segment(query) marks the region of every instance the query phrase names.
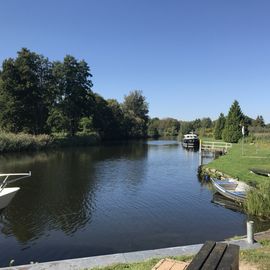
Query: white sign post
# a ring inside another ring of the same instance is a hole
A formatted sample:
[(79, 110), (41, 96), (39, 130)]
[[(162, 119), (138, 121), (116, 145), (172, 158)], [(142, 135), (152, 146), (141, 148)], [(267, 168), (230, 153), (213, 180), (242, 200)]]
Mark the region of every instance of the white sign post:
[(243, 147), (245, 132), (245, 128), (246, 127), (242, 126), (242, 136), (243, 134), (242, 143), (242, 157), (244, 155), (244, 151)]

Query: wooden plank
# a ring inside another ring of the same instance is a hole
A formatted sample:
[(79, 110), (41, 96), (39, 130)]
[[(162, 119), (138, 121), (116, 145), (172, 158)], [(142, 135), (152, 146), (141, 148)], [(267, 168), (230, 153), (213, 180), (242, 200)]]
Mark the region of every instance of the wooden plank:
[(239, 270), (239, 250), (240, 250), (239, 246), (230, 244), (227, 248), (223, 256), (217, 269), (218, 270)]
[(215, 247), (212, 251), (210, 255), (209, 256), (201, 269), (204, 270), (215, 270), (217, 267), (222, 258), (223, 255), (227, 247), (227, 244), (223, 243), (217, 243)]
[(200, 250), (189, 265), (186, 270), (200, 270), (203, 265), (207, 259), (209, 255), (214, 248), (216, 244), (214, 241), (207, 241)]

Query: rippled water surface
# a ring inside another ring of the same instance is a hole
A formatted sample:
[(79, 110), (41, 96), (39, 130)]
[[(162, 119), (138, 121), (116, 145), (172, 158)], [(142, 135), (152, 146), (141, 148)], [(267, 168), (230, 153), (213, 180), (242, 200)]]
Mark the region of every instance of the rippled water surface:
[[(212, 203), (213, 195), (208, 186), (201, 183), (197, 176), (199, 161), (199, 153), (187, 152), (176, 141), (148, 141), (150, 142), (120, 143), (96, 147), (57, 150), (48, 152), (4, 155), (0, 157), (0, 171), (5, 172), (22, 172), (31, 170), (33, 176), (18, 183), (21, 189), (7, 209), (3, 211), (0, 217), (0, 266), (6, 266), (12, 258), (16, 264), (23, 264), (32, 261), (45, 261), (131, 251), (200, 243), (208, 239), (219, 240), (235, 235), (241, 235), (245, 233), (246, 216), (242, 213), (230, 210)], [(261, 229), (267, 224), (256, 222), (257, 229)]]

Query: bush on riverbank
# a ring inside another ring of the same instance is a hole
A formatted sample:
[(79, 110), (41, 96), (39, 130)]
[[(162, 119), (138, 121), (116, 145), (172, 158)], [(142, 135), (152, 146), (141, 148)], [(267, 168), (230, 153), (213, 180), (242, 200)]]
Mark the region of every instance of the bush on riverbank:
[(93, 133), (85, 135), (86, 134), (79, 134), (79, 133), (75, 136), (71, 136), (55, 134), (53, 137), (53, 141), (52, 146), (55, 147), (59, 147), (78, 146), (90, 146), (98, 144), (100, 141), (101, 140), (99, 135), (97, 133), (93, 132)]
[(0, 153), (11, 152), (34, 151), (55, 147), (80, 146), (85, 146), (94, 145), (98, 143), (100, 139), (97, 133), (94, 133), (86, 135), (79, 135), (71, 137), (63, 134), (59, 135), (50, 136), (45, 134), (41, 135), (34, 135), (22, 133), (15, 134), (13, 133), (0, 133)]
[(270, 183), (268, 182), (261, 182), (256, 189), (252, 189), (248, 194), (247, 199), (244, 205), (245, 210), (248, 214), (262, 217), (269, 218), (270, 216)]

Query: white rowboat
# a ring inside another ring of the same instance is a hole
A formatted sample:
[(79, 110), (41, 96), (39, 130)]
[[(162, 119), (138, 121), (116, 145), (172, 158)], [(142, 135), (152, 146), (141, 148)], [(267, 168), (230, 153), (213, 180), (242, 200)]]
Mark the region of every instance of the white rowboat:
[(242, 182), (235, 180), (237, 179), (232, 179), (220, 180), (213, 178), (211, 178), (212, 183), (216, 191), (223, 195), (224, 196), (232, 200), (240, 202), (244, 202), (246, 198), (247, 194), (247, 193), (250, 189), (250, 187), (246, 184)]

